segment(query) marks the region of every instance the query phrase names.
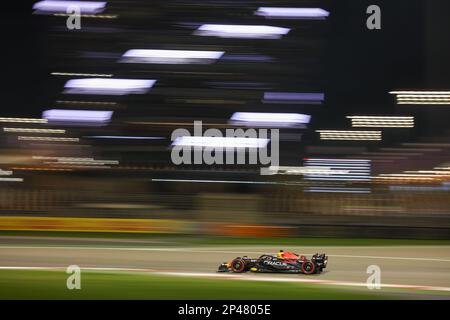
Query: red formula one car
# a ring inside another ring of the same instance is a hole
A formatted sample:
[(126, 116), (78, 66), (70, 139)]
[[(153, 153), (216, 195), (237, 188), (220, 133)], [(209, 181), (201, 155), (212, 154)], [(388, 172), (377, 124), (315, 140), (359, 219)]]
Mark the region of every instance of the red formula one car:
[(219, 267), (217, 272), (231, 272), (240, 273), (248, 271), (257, 272), (290, 273), (315, 274), (320, 273), (327, 267), (328, 257), (324, 254), (315, 253), (310, 260), (304, 256), (291, 252), (285, 252), (281, 249), (276, 256), (263, 254), (258, 258), (250, 258), (246, 256), (236, 258), (228, 263), (222, 263)]

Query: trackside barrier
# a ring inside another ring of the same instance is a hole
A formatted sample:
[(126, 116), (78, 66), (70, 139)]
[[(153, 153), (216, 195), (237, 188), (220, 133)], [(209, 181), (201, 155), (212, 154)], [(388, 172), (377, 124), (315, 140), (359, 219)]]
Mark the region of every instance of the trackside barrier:
[(70, 218), (48, 217), (10, 217), (0, 217), (0, 230), (33, 231), (60, 231), (83, 232), (96, 232), (151, 233), (181, 233), (188, 222), (179, 220), (161, 219), (128, 219), (106, 218)]
[(237, 237), (281, 237), (292, 236), (296, 234), (296, 228), (291, 227), (260, 225), (202, 222), (195, 222), (176, 219), (132, 219), (110, 218), (80, 218), (58, 217), (32, 217), (2, 216), (0, 219), (0, 230), (7, 231), (46, 231), (69, 232), (94, 232), (133, 233), (190, 234), (213, 235)]

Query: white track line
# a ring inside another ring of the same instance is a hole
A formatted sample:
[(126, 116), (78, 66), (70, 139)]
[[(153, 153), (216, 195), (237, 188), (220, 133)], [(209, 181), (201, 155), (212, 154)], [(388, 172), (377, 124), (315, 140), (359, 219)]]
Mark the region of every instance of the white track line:
[[(100, 247), (68, 246), (0, 246), (0, 249), (56, 249), (87, 250), (106, 250), (129, 251), (146, 251), (169, 252), (217, 253), (235, 254), (240, 255), (236, 252), (242, 252), (241, 248), (225, 250), (216, 250), (196, 248), (158, 248), (124, 247)], [(450, 262), (450, 259), (429, 258), (419, 257), (379, 256), (361, 255), (350, 255), (328, 254), (326, 255), (330, 257), (375, 259), (390, 260), (399, 260), (422, 261), (445, 262)], [(267, 254), (267, 252), (261, 251), (247, 251), (244, 253)], [(311, 255), (315, 253), (302, 253), (306, 255)]]
[(427, 258), (417, 257), (399, 257), (379, 256), (375, 256), (355, 255), (345, 255), (327, 254), (327, 256), (331, 257), (335, 257), (356, 258), (367, 258), (371, 259), (396, 260), (405, 260), (422, 261), (426, 261), (445, 262), (450, 262), (450, 259)]
[[(326, 285), (349, 286), (363, 287), (367, 287), (366, 283), (343, 281), (322, 280), (316, 279), (292, 278), (261, 277), (254, 276), (240, 275), (225, 275), (220, 276), (239, 280), (258, 281), (265, 281), (286, 282), (309, 283)], [(450, 292), (450, 287), (425, 286), (415, 285), (387, 284), (381, 284), (381, 287), (388, 288), (413, 289), (415, 290), (446, 291)], [(159, 274), (168, 275), (208, 277), (215, 276), (210, 274), (206, 273), (168, 272), (157, 272)], [(215, 277), (220, 277), (217, 274)]]
[[(119, 272), (136, 273), (141, 273), (170, 276), (193, 277), (198, 277), (216, 279), (228, 279), (248, 281), (284, 282), (297, 283), (303, 283), (324, 285), (339, 286), (367, 287), (367, 283), (344, 281), (338, 281), (300, 278), (272, 277), (260, 277), (251, 275), (233, 274), (204, 273), (186, 272), (160, 271), (154, 269), (134, 268), (93, 267), (82, 267), (81, 270), (94, 271)], [(450, 292), (450, 287), (429, 286), (417, 285), (387, 284), (381, 284), (381, 288), (406, 289), (428, 291), (437, 291)], [(34, 267), (12, 266), (0, 266), (0, 270), (58, 270), (62, 271), (67, 269), (64, 267)]]

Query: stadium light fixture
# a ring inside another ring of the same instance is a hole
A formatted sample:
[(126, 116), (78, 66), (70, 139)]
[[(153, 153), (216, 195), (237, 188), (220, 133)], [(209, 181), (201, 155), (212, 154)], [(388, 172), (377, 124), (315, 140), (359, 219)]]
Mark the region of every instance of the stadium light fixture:
[(192, 136), (183, 136), (177, 138), (173, 141), (172, 146), (200, 147), (219, 148), (265, 148), (271, 139), (255, 138), (226, 137), (214, 137)]
[(125, 52), (122, 56), (121, 62), (132, 63), (166, 64), (207, 64), (215, 62), (223, 56), (225, 52), (221, 51), (204, 51), (182, 50), (164, 50), (142, 49), (132, 49)]
[(360, 140), (375, 140), (379, 141), (382, 140), (381, 131), (361, 131), (339, 130), (316, 130), (320, 135), (320, 140), (355, 140), (353, 141)]
[(83, 79), (73, 79), (66, 82), (64, 93), (75, 94), (109, 95), (143, 94), (147, 92), (154, 84), (157, 80), (128, 79), (108, 78), (87, 78)]
[(195, 31), (194, 35), (207, 36), (214, 36), (224, 38), (239, 38), (262, 39), (279, 39), (283, 36), (289, 33), (290, 29), (286, 28), (262, 25), (234, 25), (212, 24), (203, 24)]
[(392, 91), (388, 93), (395, 95), (396, 97), (397, 104), (416, 105), (450, 105), (450, 91), (414, 91)]
[(290, 104), (321, 104), (324, 100), (325, 96), (324, 93), (312, 93), (290, 92), (265, 92), (264, 94), (263, 103), (267, 103)]
[(329, 12), (323, 9), (319, 8), (297, 8), (275, 7), (260, 7), (255, 13), (255, 15), (262, 16), (269, 18), (275, 18), (298, 19), (316, 19), (321, 20), (325, 19), (329, 16)]
[(43, 117), (51, 122), (83, 123), (100, 124), (105, 124), (110, 121), (113, 111), (89, 110), (78, 110), (56, 109), (51, 109), (43, 112)]
[(414, 116), (403, 116), (405, 117), (399, 116), (347, 116), (348, 119), (351, 119), (352, 127), (376, 127), (399, 128), (414, 128)]
[(66, 131), (62, 129), (48, 129), (28, 128), (14, 128), (7, 127), (3, 128), (4, 132), (21, 133), (39, 133), (58, 134), (64, 134)]
[(243, 124), (247, 126), (255, 126), (278, 127), (291, 127), (304, 125), (309, 123), (311, 118), (310, 115), (294, 113), (269, 113), (247, 112), (235, 112), (230, 119), (231, 124)]
[(36, 2), (33, 6), (35, 13), (44, 14), (58, 13), (62, 13), (66, 14), (69, 8), (79, 8), (81, 14), (95, 14), (103, 12), (105, 9), (107, 2), (87, 1), (64, 1), (46, 0)]

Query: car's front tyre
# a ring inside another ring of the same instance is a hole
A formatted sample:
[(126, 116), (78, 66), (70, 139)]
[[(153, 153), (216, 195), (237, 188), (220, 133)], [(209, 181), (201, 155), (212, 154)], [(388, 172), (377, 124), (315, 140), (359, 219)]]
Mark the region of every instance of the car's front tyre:
[(231, 270), (236, 273), (241, 273), (245, 271), (246, 265), (245, 261), (241, 258), (235, 258), (231, 263)]

